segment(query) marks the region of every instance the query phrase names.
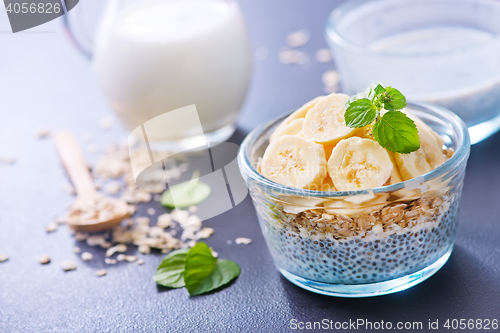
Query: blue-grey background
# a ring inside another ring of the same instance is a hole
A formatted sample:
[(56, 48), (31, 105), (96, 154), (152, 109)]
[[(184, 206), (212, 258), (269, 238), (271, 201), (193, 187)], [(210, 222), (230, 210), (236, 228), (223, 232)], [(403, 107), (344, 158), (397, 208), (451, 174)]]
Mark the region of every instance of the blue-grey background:
[[(344, 299), (316, 295), (296, 287), (280, 276), (273, 264), (259, 229), (252, 203), (248, 198), (236, 208), (203, 223), (215, 229), (215, 233), (207, 242), (224, 258), (237, 262), (241, 267), (241, 275), (232, 285), (216, 293), (191, 298), (185, 289), (171, 290), (156, 287), (151, 278), (162, 256), (150, 255), (143, 266), (124, 263), (112, 266), (103, 264), (103, 250), (88, 247), (75, 241), (64, 226), (54, 233), (46, 234), (44, 226), (63, 213), (73, 198), (60, 189), (66, 177), (50, 139), (36, 141), (32, 131), (38, 126), (73, 130), (81, 140), (86, 133), (92, 133), (100, 149), (125, 138), (128, 133), (117, 121), (110, 131), (99, 129), (99, 120), (105, 116), (114, 117), (98, 88), (89, 62), (76, 51), (67, 38), (60, 18), (25, 32), (11, 34), (6, 12), (0, 9), (0, 155), (10, 154), (18, 158), (14, 166), (0, 165), (0, 252), (10, 253), (10, 260), (0, 264), (0, 332), (290, 332), (289, 320), (316, 321), (327, 318), (338, 322), (361, 318), (376, 321), (422, 321), (425, 328), (429, 320), (439, 319), (441, 329), (445, 319), (500, 319), (500, 173), (500, 135), (496, 135), (473, 147), (466, 174), (456, 246), (448, 263), (433, 277), (410, 290), (387, 296), (364, 299)], [(233, 141), (239, 142), (249, 130), (281, 113), (291, 110), (323, 92), (322, 73), (334, 66), (313, 61), (309, 68), (282, 65), (278, 60), (278, 53), (288, 33), (304, 28), (311, 32), (311, 40), (303, 49), (312, 57), (317, 49), (324, 47), (323, 26), (328, 14), (340, 2), (328, 0), (239, 0), (248, 25), (254, 48), (265, 47), (270, 51), (267, 60), (255, 60), (252, 84)], [(74, 244), (95, 254), (93, 262), (83, 262), (71, 251)], [(76, 271), (64, 273), (58, 264), (65, 259), (75, 260), (79, 266)], [(37, 263), (37, 258), (44, 253), (51, 254), (53, 262), (45, 267)], [(254, 241), (246, 246), (233, 244), (236, 237), (249, 237)], [(108, 276), (95, 278), (94, 271), (106, 267)], [(164, 212), (157, 203), (152, 203), (159, 213)], [(87, 155), (89, 161), (95, 160), (96, 155)]]

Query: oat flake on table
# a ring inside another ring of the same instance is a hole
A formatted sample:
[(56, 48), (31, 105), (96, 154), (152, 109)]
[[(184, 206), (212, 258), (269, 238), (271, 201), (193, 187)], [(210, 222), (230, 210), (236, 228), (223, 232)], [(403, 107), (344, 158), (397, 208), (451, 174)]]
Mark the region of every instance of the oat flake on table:
[(238, 245), (243, 244), (247, 245), (251, 243), (253, 241), (250, 238), (240, 237), (235, 240), (236, 245), (237, 243)]

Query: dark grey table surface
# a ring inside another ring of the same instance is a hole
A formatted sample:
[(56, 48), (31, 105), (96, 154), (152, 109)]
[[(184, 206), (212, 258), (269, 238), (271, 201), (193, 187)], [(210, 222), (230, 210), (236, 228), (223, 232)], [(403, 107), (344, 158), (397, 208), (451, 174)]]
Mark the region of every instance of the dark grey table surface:
[[(241, 275), (232, 285), (216, 293), (191, 298), (185, 289), (169, 290), (157, 287), (151, 278), (163, 255), (149, 255), (144, 265), (126, 264), (104, 265), (104, 251), (75, 241), (65, 226), (50, 235), (45, 232), (44, 225), (63, 213), (73, 198), (60, 189), (66, 177), (50, 139), (36, 140), (32, 133), (36, 126), (73, 130), (81, 140), (86, 133), (92, 133), (100, 149), (126, 138), (127, 132), (118, 123), (108, 132), (99, 128), (98, 123), (103, 116), (114, 117), (98, 89), (89, 63), (73, 49), (62, 29), (61, 21), (57, 20), (23, 33), (11, 34), (5, 12), (0, 9), (0, 155), (14, 155), (18, 162), (13, 166), (0, 165), (0, 253), (9, 253), (10, 259), (0, 265), (0, 332), (157, 332), (291, 332), (290, 321), (296, 319), (301, 322), (328, 320), (344, 322), (361, 318), (375, 322), (423, 322), (425, 332), (429, 321), (439, 320), (440, 329), (447, 319), (500, 319), (500, 172), (500, 133), (473, 147), (466, 174), (455, 250), (447, 264), (430, 279), (406, 291), (386, 296), (362, 299), (333, 298), (314, 294), (292, 285), (275, 269), (258, 226), (254, 209), (249, 197), (234, 209), (203, 223), (216, 229), (215, 234), (207, 242), (223, 257), (237, 262), (241, 267)], [(239, 0), (248, 24), (254, 48), (265, 47), (269, 50), (268, 60), (255, 60), (252, 84), (233, 141), (238, 142), (256, 125), (300, 105), (323, 92), (321, 74), (334, 66), (313, 61), (308, 68), (280, 64), (277, 55), (288, 33), (303, 28), (311, 31), (311, 40), (303, 49), (312, 57), (315, 50), (324, 47), (323, 25), (328, 14), (339, 2), (323, 0)], [(71, 250), (76, 245), (95, 254), (92, 262), (83, 262)], [(65, 259), (75, 260), (79, 266), (76, 271), (64, 273), (58, 264)], [(242, 236), (253, 239), (251, 245), (228, 245), (226, 240)], [(36, 261), (42, 253), (50, 253), (54, 262), (44, 267)], [(102, 278), (94, 277), (95, 270), (106, 267), (108, 275)], [(158, 203), (151, 203), (159, 213), (164, 212)], [(98, 155), (90, 155), (86, 157), (92, 162)], [(145, 213), (142, 205), (138, 214)]]

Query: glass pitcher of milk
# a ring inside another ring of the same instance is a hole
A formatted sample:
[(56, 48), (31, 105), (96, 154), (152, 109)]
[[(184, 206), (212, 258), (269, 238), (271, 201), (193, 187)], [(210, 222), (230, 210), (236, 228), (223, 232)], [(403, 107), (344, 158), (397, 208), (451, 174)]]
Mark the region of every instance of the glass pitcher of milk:
[[(233, 134), (236, 120), (246, 94), (251, 74), (251, 49), (245, 24), (238, 5), (234, 0), (107, 0), (96, 32), (91, 55), (99, 84), (110, 105), (125, 125), (131, 131), (157, 116), (195, 103), (207, 142), (223, 142)], [(150, 145), (156, 144), (171, 148), (189, 138), (192, 129), (180, 125), (182, 118), (147, 132)], [(70, 28), (72, 24), (66, 18), (66, 22)]]

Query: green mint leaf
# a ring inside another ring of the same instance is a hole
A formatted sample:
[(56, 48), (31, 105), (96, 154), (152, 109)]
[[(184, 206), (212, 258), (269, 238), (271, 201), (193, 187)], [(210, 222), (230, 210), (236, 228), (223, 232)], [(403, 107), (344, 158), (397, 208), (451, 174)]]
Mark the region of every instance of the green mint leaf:
[(161, 263), (158, 267), (153, 279), (157, 284), (167, 287), (172, 288), (180, 288), (185, 285), (184, 280), (185, 259), (190, 249), (180, 249), (170, 253), (163, 259)]
[(218, 259), (213, 256), (210, 249), (205, 243), (200, 242), (190, 249), (186, 257), (186, 263), (184, 273), (184, 281), (189, 293), (193, 295), (198, 288), (211, 273)]
[(394, 106), (388, 103), (384, 103), (384, 109), (388, 110), (389, 111), (395, 111)]
[(218, 288), (228, 283), (239, 275), (240, 269), (238, 265), (232, 261), (220, 259), (219, 260), (212, 255), (211, 251), (205, 243), (198, 243), (191, 249), (186, 257), (186, 263), (184, 273), (184, 281), (189, 293), (193, 296), (202, 294)]
[(414, 122), (401, 111), (386, 112), (374, 126), (372, 132), (376, 141), (383, 147), (393, 152), (404, 154), (410, 153), (419, 149), (420, 148), (420, 144), (417, 127)]
[(378, 96), (383, 93), (385, 92), (385, 88), (382, 85), (378, 84), (374, 89), (375, 95)]
[(375, 90), (376, 88), (379, 84), (375, 82), (369, 85), (363, 92), (360, 92), (350, 97), (348, 101), (347, 101), (345, 105), (345, 109), (347, 109), (351, 103), (352, 103), (357, 100), (366, 98), (367, 99), (372, 100), (375, 98), (376, 94)]
[(375, 120), (377, 116), (377, 109), (375, 105), (368, 99), (364, 98), (352, 102), (346, 110), (344, 115), (346, 126), (353, 128), (360, 128), (365, 126), (369, 124)]
[(180, 184), (175, 185), (171, 187), (166, 191), (163, 194), (160, 201), (162, 205), (171, 208), (179, 207), (180, 208), (187, 207), (198, 204), (206, 199), (210, 196), (211, 192), (211, 188), (206, 184), (200, 181), (199, 180), (199, 172), (194, 172), (191, 180)]
[(199, 295), (210, 291), (218, 288), (228, 283), (239, 275), (240, 271), (239, 266), (235, 263), (229, 260), (219, 259), (216, 263), (212, 271), (198, 287), (198, 288), (189, 294), (194, 295)]
[(403, 109), (407, 105), (405, 96), (402, 94), (396, 89), (391, 87), (387, 87), (385, 90), (385, 93), (382, 98), (382, 101), (384, 105), (384, 108), (390, 111), (398, 110)]

